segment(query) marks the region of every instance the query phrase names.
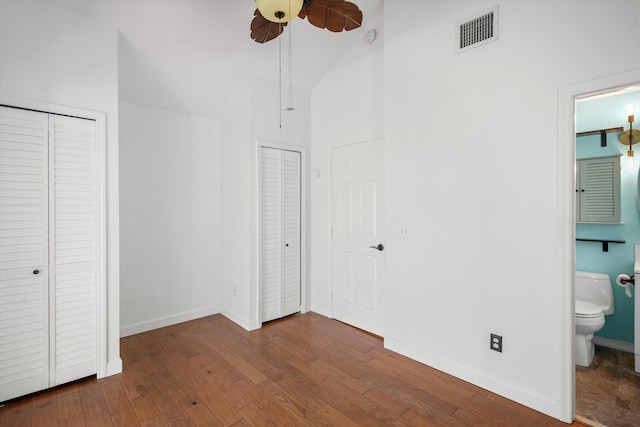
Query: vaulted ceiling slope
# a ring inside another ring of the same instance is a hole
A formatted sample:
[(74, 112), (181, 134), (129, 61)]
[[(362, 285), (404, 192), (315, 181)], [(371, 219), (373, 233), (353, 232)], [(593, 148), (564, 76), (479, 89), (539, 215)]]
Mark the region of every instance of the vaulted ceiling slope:
[[(172, 111), (201, 116), (221, 118), (227, 96), (254, 73), (258, 76), (278, 80), (278, 40), (261, 45), (250, 39), (249, 29), (255, 7), (255, 0), (55, 0), (52, 4), (74, 13), (80, 14), (105, 25), (119, 29), (119, 96), (121, 101)], [(312, 26), (300, 20), (294, 20), (286, 31), (292, 30), (293, 72), (294, 85), (309, 92), (328, 70), (340, 62), (354, 46), (364, 43), (364, 33), (371, 28), (374, 17), (382, 15), (382, 0), (355, 0), (364, 15), (362, 28), (348, 32), (332, 33)], [(287, 39), (283, 38), (282, 49), (286, 59), (289, 44)]]

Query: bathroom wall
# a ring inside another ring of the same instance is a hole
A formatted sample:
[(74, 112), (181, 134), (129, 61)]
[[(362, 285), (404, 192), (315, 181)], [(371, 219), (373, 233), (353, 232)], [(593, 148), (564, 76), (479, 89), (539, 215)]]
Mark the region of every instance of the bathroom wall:
[[(600, 147), (600, 135), (580, 137), (576, 139), (576, 155), (577, 159), (622, 154), (621, 163), (621, 220), (624, 224), (576, 224), (576, 238), (603, 238), (615, 240), (625, 240), (626, 244), (610, 244), (608, 252), (603, 252), (601, 243), (576, 242), (576, 269), (609, 274), (612, 280), (615, 313), (607, 318), (605, 327), (595, 335), (611, 340), (632, 344), (634, 340), (634, 300), (626, 296), (623, 288), (615, 284), (615, 277), (621, 273), (633, 274), (634, 245), (640, 245), (640, 212), (638, 208), (637, 193), (636, 189), (640, 149), (636, 146), (636, 167), (632, 169), (627, 167), (627, 147), (618, 141), (619, 133), (609, 133), (607, 139), (607, 147)], [(635, 105), (636, 117), (640, 116), (640, 91), (632, 91), (610, 96), (597, 98), (578, 102), (576, 106), (576, 131), (580, 132), (624, 126), (628, 130), (626, 107), (631, 103)], [(635, 299), (635, 291), (632, 287), (632, 291)], [(638, 126), (637, 120), (633, 125)]]

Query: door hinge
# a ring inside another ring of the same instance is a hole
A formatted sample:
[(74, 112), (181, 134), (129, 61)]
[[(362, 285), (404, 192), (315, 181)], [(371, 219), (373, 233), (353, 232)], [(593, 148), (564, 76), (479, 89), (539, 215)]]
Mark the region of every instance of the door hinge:
[(331, 293), (331, 302), (333, 302), (334, 294), (332, 290)]

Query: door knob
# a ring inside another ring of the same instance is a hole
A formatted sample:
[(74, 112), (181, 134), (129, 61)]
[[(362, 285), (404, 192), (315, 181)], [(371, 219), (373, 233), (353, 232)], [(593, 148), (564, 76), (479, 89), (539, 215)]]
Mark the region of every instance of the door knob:
[(383, 251), (384, 249), (384, 245), (381, 243), (376, 246), (370, 246), (370, 248), (376, 249), (380, 251)]
[(41, 272), (37, 269), (36, 268), (33, 272), (34, 275), (36, 275), (40, 273)]

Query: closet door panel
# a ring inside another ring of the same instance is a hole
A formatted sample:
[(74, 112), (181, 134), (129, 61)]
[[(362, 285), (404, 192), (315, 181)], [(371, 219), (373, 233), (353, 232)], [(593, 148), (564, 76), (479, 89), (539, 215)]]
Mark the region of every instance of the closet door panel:
[(260, 254), (261, 276), (261, 321), (264, 322), (286, 316), (300, 311), (301, 255), (301, 154), (297, 152), (265, 147), (260, 148), (260, 225), (261, 241)]
[(96, 373), (96, 202), (95, 125), (93, 121), (54, 115), (50, 121), (50, 138), (53, 146), (50, 162), (53, 166), (50, 171), (52, 205), (49, 216), (51, 233), (50, 238), (51, 252), (50, 263), (52, 271), (51, 308), (53, 313), (52, 330), (53, 356), (51, 362), (51, 385), (56, 385)]
[(283, 260), (283, 281), (282, 285), (283, 299), (283, 308), (282, 317), (300, 311), (300, 300), (301, 266), (300, 262), (301, 248), (301, 190), (300, 186), (301, 178), (301, 156), (300, 152), (283, 151), (283, 187), (282, 191), (283, 197), (283, 233), (285, 242)]
[(47, 142), (48, 118), (46, 114), (4, 107), (0, 107), (0, 402), (49, 387), (49, 335), (48, 274), (48, 183), (48, 147)]
[(260, 250), (261, 274), (261, 320), (264, 322), (281, 317), (282, 302), (281, 293), (282, 271), (282, 248), (283, 244), (282, 235), (282, 159), (280, 150), (261, 147), (261, 174), (260, 178), (261, 186), (261, 197), (260, 201), (261, 207), (261, 246)]

